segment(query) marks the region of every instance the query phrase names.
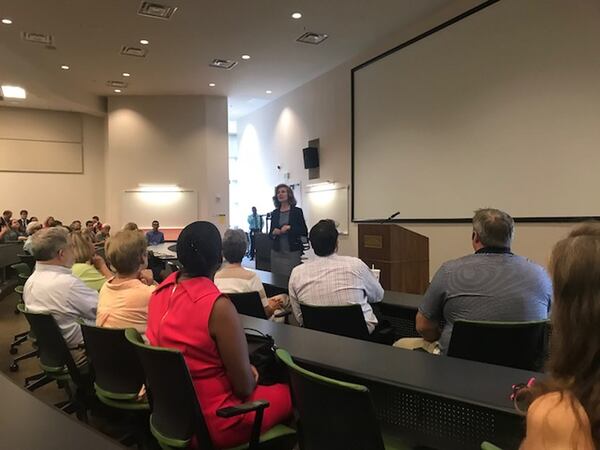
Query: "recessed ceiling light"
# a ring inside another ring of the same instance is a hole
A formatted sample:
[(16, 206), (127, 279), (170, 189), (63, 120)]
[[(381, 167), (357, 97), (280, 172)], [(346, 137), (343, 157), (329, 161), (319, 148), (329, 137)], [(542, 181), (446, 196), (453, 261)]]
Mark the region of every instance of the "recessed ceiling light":
[(272, 92), (273, 91), (269, 90), (264, 91), (267, 93), (265, 94), (272, 94)]
[(130, 77), (130, 73), (124, 72), (122, 74), (123, 77)]
[(211, 82), (210, 84), (209, 82), (209, 87), (214, 87), (217, 85), (215, 83)]
[(114, 89), (114, 92), (116, 93), (120, 93), (123, 91), (120, 89)]
[(294, 19), (298, 19), (302, 18), (302, 14), (299, 12), (296, 12), (292, 13), (291, 17)]
[(14, 22), (10, 19), (8, 18), (4, 18), (0, 21), (4, 24), (6, 25), (10, 25)]
[(245, 54), (240, 57), (244, 60), (248, 60), (251, 59), (251, 56), (246, 54)]
[(138, 42), (140, 42), (140, 44), (144, 45), (148, 45), (149, 43), (150, 42), (146, 39), (142, 39)]
[(1, 88), (2, 94), (4, 98), (21, 99), (26, 99), (26, 91), (22, 87), (9, 85), (2, 85)]
[(62, 65), (59, 67), (63, 70), (68, 70), (71, 68), (67, 65)]

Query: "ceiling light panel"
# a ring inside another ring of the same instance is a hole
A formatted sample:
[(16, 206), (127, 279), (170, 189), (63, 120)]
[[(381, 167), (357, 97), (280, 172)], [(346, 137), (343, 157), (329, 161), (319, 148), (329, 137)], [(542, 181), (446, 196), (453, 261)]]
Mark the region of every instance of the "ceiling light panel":
[(142, 1), (138, 10), (138, 14), (143, 16), (148, 17), (165, 20), (169, 20), (177, 9), (177, 7), (173, 7), (153, 2)]
[(128, 83), (123, 81), (117, 80), (110, 80), (106, 82), (107, 86), (115, 88), (126, 88), (128, 85)]
[(146, 39), (142, 39), (138, 42), (140, 42), (140, 44), (144, 45), (148, 45), (149, 43), (150, 42)]
[(147, 56), (147, 49), (137, 48), (139, 47), (126, 46), (122, 46), (120, 53), (122, 55), (138, 57), (143, 58)]
[(302, 18), (302, 14), (299, 12), (296, 12), (292, 13), (291, 17), (294, 19), (298, 19)]
[(316, 45), (320, 44), (329, 37), (328, 35), (323, 33), (307, 32), (298, 37), (296, 41), (302, 43)]
[(46, 45), (53, 45), (53, 36), (48, 34), (28, 32), (22, 32), (22, 39), (28, 42), (36, 43)]
[(238, 63), (237, 61), (221, 59), (213, 59), (213, 61), (208, 65), (212, 67), (219, 68), (229, 70), (235, 67)]
[(17, 99), (26, 99), (26, 91), (22, 87), (10, 85), (2, 85), (1, 88), (2, 95), (4, 98)]
[(10, 25), (14, 22), (11, 19), (7, 18), (2, 18), (1, 22), (6, 25)]
[(130, 73), (124, 72), (122, 74), (123, 77), (130, 77), (131, 75)]

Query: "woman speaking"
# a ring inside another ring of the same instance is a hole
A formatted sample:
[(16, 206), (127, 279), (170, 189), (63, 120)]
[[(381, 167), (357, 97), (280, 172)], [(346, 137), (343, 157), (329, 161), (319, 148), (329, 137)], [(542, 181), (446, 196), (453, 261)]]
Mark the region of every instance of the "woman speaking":
[(296, 206), (296, 201), (292, 190), (287, 184), (280, 184), (275, 189), (275, 195), (273, 199), (276, 208), (271, 215), (271, 222), (269, 235), (273, 242), (271, 253), (271, 272), (289, 276), (293, 268), (300, 264), (303, 245), (300, 237), (306, 237), (308, 232), (302, 210)]

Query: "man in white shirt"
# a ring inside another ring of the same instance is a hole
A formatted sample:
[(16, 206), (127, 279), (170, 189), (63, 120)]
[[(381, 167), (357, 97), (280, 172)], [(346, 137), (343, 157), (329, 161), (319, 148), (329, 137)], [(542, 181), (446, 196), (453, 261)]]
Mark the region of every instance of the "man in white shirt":
[(333, 220), (322, 220), (310, 229), (309, 238), (316, 257), (301, 265), (294, 268), (291, 274), (289, 282), (289, 292), (293, 313), (299, 324), (303, 323), (300, 304), (324, 306), (336, 306), (352, 304), (357, 304), (361, 305), (368, 331), (372, 333), (378, 323), (370, 303), (378, 303), (383, 299), (384, 291), (380, 284), (365, 263), (354, 257), (337, 255), (338, 233)]
[(72, 274), (71, 267), (74, 261), (73, 250), (69, 243), (67, 230), (62, 227), (53, 227), (40, 230), (32, 236), (31, 251), (37, 262), (35, 270), (25, 284), (23, 298), (26, 308), (32, 312), (50, 313), (55, 319), (76, 362), (80, 363), (84, 358), (83, 347), (83, 339), (80, 327), (76, 320), (81, 319), (95, 324), (98, 296), (97, 292), (89, 288), (78, 278)]

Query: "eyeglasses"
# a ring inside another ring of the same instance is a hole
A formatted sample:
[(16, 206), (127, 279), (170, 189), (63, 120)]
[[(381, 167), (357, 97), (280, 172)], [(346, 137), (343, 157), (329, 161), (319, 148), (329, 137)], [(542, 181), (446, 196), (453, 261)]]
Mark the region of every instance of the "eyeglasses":
[(528, 380), (528, 383), (520, 383), (512, 385), (512, 392), (510, 398), (513, 403), (516, 410), (523, 415), (526, 415), (528, 407), (529, 407), (533, 399), (533, 395), (530, 388), (535, 384), (536, 379), (533, 377)]

